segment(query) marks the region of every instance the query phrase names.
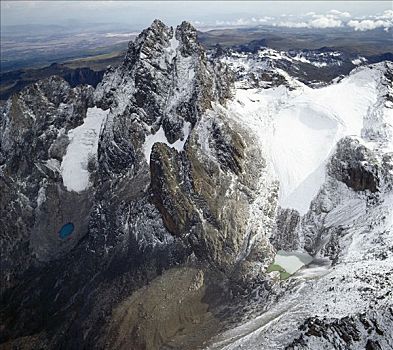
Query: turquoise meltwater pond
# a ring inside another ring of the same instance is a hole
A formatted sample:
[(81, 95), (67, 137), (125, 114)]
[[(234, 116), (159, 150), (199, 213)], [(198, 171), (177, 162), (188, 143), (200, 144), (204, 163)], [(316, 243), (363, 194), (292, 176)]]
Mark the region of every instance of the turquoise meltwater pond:
[(67, 238), (73, 233), (74, 229), (74, 224), (72, 223), (68, 223), (64, 225), (63, 225), (59, 232), (58, 233), (60, 238), (65, 239)]

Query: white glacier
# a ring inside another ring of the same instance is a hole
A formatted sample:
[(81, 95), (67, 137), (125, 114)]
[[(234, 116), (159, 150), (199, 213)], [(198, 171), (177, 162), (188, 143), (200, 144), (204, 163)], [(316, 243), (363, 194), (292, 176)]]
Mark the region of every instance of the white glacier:
[(103, 110), (97, 107), (88, 108), (83, 124), (69, 131), (67, 135), (70, 142), (67, 148), (66, 153), (63, 158), (61, 165), (61, 172), (64, 186), (70, 191), (81, 192), (89, 187), (89, 178), (88, 163), (91, 158), (96, 156), (97, 152), (99, 136), (102, 123), (109, 112), (109, 110)]
[(362, 66), (362, 69), (356, 70), (346, 78), (337, 83), (318, 89), (314, 89), (298, 83), (298, 89), (291, 90), (283, 86), (269, 89), (237, 89), (234, 101), (228, 106), (229, 114), (249, 125), (252, 132), (257, 133), (266, 157), (270, 162), (280, 183), (280, 206), (288, 208), (294, 208), (302, 214), (306, 213), (312, 200), (325, 180), (325, 164), (335, 147), (338, 140), (347, 135), (360, 136), (363, 126), (363, 122), (377, 100), (377, 85), (379, 70)]
[(177, 53), (177, 48), (178, 48), (180, 43), (179, 42), (176, 38), (175, 33), (174, 33), (172, 38), (169, 41), (169, 45), (165, 50), (167, 54), (168, 60), (170, 62), (176, 57)]

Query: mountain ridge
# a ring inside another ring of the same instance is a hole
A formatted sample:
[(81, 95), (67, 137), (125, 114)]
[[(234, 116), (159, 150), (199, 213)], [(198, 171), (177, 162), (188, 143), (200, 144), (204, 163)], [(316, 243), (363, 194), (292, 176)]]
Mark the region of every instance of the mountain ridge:
[[(359, 67), (347, 77), (319, 90), (305, 85), (282, 66), (265, 64), (252, 56), (233, 55), (213, 57), (198, 43), (196, 30), (186, 21), (174, 29), (157, 20), (130, 44), (122, 65), (109, 68), (96, 89), (88, 86), (72, 87), (60, 77), (49, 78), (27, 87), (7, 101), (1, 114), (0, 191), (2, 262), (2, 278), (8, 282), (2, 289), (1, 317), (3, 330), (2, 345), (26, 348), (190, 348), (271, 348), (304, 349), (352, 346), (389, 346), (392, 340), (388, 333), (391, 317), (390, 312), (368, 311), (370, 304), (377, 310), (391, 310), (389, 267), (392, 257), (392, 143), (392, 64), (388, 62)], [(303, 171), (319, 166), (322, 175), (309, 199), (302, 198), (305, 209), (285, 205), (282, 199), (285, 182), (280, 175), (297, 167)], [(268, 272), (278, 249), (308, 252), (314, 261), (284, 282), (275, 272)], [(331, 148), (319, 157), (312, 142), (300, 149), (287, 142), (298, 130), (285, 123), (293, 121), (331, 139)], [(340, 99), (326, 99), (341, 90), (348, 107), (340, 107)], [(302, 158), (316, 157), (314, 163), (301, 163)], [(325, 109), (309, 103), (319, 101), (328, 104)], [(331, 291), (330, 277), (340, 282)], [(294, 152), (290, 158), (282, 157), (287, 150)], [(364, 91), (370, 95), (359, 105)], [(306, 119), (308, 108), (315, 118)], [(356, 307), (349, 308), (347, 302), (357, 302)]]

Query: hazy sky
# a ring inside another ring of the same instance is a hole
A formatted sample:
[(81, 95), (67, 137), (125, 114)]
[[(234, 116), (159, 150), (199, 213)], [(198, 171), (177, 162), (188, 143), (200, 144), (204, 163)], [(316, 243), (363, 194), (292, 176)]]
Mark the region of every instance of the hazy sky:
[(217, 25), (246, 25), (255, 23), (316, 28), (334, 27), (346, 25), (352, 22), (352, 27), (361, 30), (372, 29), (376, 27), (392, 28), (392, 1), (256, 1), (252, 2), (242, 1), (224, 1), (220, 2), (208, 1), (1, 1), (1, 25), (30, 24), (53, 24), (68, 25), (80, 23), (123, 23), (129, 25), (130, 30), (139, 30), (149, 25), (154, 18), (159, 18), (168, 24), (173, 25), (185, 20), (192, 21), (198, 27)]

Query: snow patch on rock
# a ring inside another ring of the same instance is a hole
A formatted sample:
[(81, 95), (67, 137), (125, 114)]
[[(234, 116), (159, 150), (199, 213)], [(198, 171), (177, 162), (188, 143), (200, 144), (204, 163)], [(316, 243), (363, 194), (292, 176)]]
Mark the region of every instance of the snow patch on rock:
[(165, 132), (162, 125), (156, 133), (147, 136), (144, 143), (142, 147), (143, 153), (147, 162), (149, 162), (152, 149), (155, 143), (163, 143), (170, 147), (175, 149), (179, 152), (184, 151), (184, 146), (188, 138), (189, 134), (191, 130), (191, 123), (187, 122), (184, 122), (183, 129), (183, 133), (184, 137), (178, 140), (171, 144), (166, 137)]
[(172, 55), (172, 59), (176, 56), (176, 52), (179, 45), (180, 44), (178, 40), (176, 38), (174, 33), (173, 36), (169, 41), (170, 45), (168, 49), (167, 49), (170, 54)]
[(109, 109), (106, 111), (96, 107), (88, 108), (85, 119), (83, 124), (74, 129), (69, 131), (67, 135), (70, 141), (65, 155), (63, 158), (61, 165), (61, 172), (64, 186), (70, 191), (81, 192), (89, 187), (89, 178), (88, 163), (91, 158), (96, 157), (98, 147), (98, 143), (101, 126), (104, 120), (109, 113)]

